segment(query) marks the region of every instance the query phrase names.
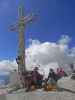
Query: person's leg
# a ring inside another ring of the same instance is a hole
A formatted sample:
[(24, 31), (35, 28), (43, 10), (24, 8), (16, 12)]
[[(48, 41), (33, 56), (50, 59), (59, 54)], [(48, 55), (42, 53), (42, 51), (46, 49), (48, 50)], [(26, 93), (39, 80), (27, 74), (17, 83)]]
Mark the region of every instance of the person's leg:
[(26, 92), (30, 91), (31, 84), (30, 80), (26, 80)]
[(39, 80), (38, 84), (40, 89), (41, 87), (42, 89), (42, 80)]

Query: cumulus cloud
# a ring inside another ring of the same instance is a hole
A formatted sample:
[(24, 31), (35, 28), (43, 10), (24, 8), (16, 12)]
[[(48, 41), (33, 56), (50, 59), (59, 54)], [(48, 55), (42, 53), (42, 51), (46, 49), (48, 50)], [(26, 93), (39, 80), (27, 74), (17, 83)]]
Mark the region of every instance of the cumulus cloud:
[(71, 38), (67, 35), (62, 35), (58, 42), (59, 44), (66, 45), (71, 41)]
[(28, 69), (31, 69), (35, 66), (40, 65), (41, 67), (41, 69), (45, 70), (46, 74), (48, 72), (49, 68), (53, 67), (53, 65), (55, 70), (57, 67), (62, 67), (67, 70), (68, 69), (69, 71), (69, 65), (72, 63), (74, 63), (75, 57), (75, 51), (74, 47), (71, 49), (69, 49), (69, 43), (71, 40), (69, 36), (65, 35), (63, 35), (56, 43), (54, 42), (55, 43), (51, 42), (46, 42), (42, 43), (38, 40), (31, 40), (31, 44), (30, 44), (29, 48), (26, 49), (26, 58), (27, 56), (26, 60), (26, 64), (28, 65), (26, 65)]
[(1, 61), (0, 62), (0, 72), (3, 71), (1, 72), (5, 71), (8, 72), (12, 70), (17, 69), (17, 65), (15, 60), (12, 61), (8, 60), (3, 60)]
[[(75, 57), (75, 47), (74, 47), (70, 49), (69, 48), (68, 46), (70, 45), (68, 44), (70, 41), (71, 40), (69, 36), (65, 35), (67, 36), (61, 36), (62, 38), (56, 42), (44, 42), (42, 43), (38, 40), (34, 40), (30, 39), (29, 42), (30, 40), (30, 44), (29, 46), (26, 50), (26, 66), (28, 70), (32, 69), (36, 66), (38, 66), (40, 70), (40, 72), (46, 75), (48, 74), (49, 68), (57, 69), (55, 68), (60, 67), (62, 67), (69, 70), (69, 64), (74, 63)], [(15, 60), (12, 61), (8, 60), (2, 60), (4, 61), (0, 61), (0, 70), (12, 70), (16, 68), (17, 70), (17, 65)]]

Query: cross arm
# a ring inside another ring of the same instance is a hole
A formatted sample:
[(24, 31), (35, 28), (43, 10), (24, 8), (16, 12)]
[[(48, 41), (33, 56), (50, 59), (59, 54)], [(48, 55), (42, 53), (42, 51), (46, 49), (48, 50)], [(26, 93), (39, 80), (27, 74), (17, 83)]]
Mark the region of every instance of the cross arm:
[(24, 22), (27, 23), (31, 22), (36, 19), (37, 15), (34, 15), (33, 13), (24, 17)]

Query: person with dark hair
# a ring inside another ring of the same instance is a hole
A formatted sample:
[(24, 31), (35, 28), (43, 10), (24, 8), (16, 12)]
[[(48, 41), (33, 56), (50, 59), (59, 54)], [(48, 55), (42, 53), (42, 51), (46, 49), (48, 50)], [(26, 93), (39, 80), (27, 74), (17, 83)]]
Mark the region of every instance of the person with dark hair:
[(75, 73), (74, 65), (72, 64), (70, 64), (70, 67), (72, 71), (72, 73)]
[(49, 74), (48, 77), (45, 81), (44, 88), (45, 91), (52, 91), (57, 89), (57, 76), (53, 69), (52, 68), (49, 70)]
[(67, 75), (63, 68), (57, 68), (57, 74), (58, 80), (63, 77), (67, 76)]
[(43, 75), (41, 75), (38, 71), (38, 67), (35, 67), (35, 68), (32, 73), (33, 81), (34, 85), (35, 84), (37, 88), (41, 88), (42, 84)]
[(48, 81), (52, 82), (50, 83), (52, 84), (56, 84), (57, 80), (57, 76), (53, 69), (50, 69), (48, 77)]
[(57, 80), (56, 76), (57, 78), (57, 76), (53, 69), (50, 69), (50, 71), (48, 77), (49, 78), (50, 77), (54, 79), (56, 82)]

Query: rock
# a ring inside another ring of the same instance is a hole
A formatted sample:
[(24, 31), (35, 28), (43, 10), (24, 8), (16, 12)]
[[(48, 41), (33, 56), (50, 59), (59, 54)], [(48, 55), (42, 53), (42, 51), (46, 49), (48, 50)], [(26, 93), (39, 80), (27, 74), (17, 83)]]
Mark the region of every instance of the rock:
[(57, 83), (59, 87), (60, 88), (64, 88), (62, 89), (67, 90), (71, 92), (75, 92), (75, 81), (74, 76), (75, 74), (72, 74), (72, 75), (68, 77), (64, 77), (57, 81), (59, 82)]

